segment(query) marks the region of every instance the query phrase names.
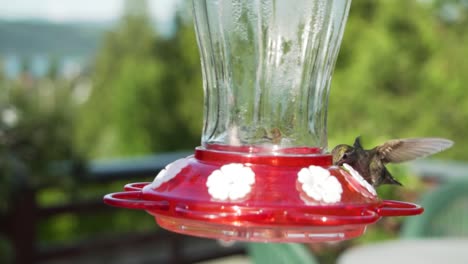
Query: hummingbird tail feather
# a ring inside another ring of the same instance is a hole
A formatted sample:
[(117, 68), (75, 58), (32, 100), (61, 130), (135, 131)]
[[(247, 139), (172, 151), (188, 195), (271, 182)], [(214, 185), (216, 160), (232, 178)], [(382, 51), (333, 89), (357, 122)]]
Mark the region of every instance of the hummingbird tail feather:
[(384, 167), (381, 175), (379, 185), (383, 184), (387, 184), (403, 186), (400, 182), (395, 179), (387, 169), (387, 168)]
[(388, 176), (383, 179), (382, 184), (389, 184), (403, 186), (402, 183), (401, 183), (391, 176)]

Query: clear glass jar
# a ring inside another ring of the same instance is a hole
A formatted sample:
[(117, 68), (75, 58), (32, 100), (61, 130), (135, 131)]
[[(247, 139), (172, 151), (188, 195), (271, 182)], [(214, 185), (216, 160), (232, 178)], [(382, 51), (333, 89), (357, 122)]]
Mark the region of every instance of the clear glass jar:
[(265, 154), (306, 154), (327, 152), (327, 105), (331, 77), (340, 44), (350, 5), (350, 0), (194, 0), (193, 4), (196, 30), (202, 64), (205, 97), (202, 148), (209, 149)]

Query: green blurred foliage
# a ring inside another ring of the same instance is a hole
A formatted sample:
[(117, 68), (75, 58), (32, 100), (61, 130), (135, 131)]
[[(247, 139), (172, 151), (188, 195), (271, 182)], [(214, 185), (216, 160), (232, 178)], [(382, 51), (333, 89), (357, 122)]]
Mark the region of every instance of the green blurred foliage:
[[(68, 160), (70, 165), (77, 168), (79, 164), (83, 165), (81, 155), (75, 150), (73, 141), (75, 128), (73, 120), (78, 106), (73, 97), (73, 89), (75, 81), (57, 77), (55, 73), (49, 72), (43, 79), (35, 79), (30, 73), (28, 67), (24, 66), (21, 74), (17, 80), (0, 77), (0, 222), (4, 225), (0, 230), (4, 231), (22, 219), (10, 219), (10, 221), (4, 221), (4, 217), (16, 210), (17, 201), (24, 200), (23, 196), (45, 186), (54, 186), (61, 189), (62, 193), (67, 193), (76, 188), (76, 182), (72, 174), (63, 171), (56, 173), (51, 168), (51, 163), (62, 160)], [(12, 245), (4, 234), (0, 234), (0, 263), (11, 263), (15, 255)], [(69, 195), (54, 198), (61, 202), (65, 202), (64, 197), (70, 199)], [(66, 230), (65, 226), (62, 230)]]
[[(468, 38), (466, 29), (460, 32), (462, 24), (467, 25), (466, 19), (460, 17), (456, 22), (447, 22), (439, 15), (442, 7), (421, 1), (376, 1), (364, 0), (353, 2), (333, 78), (329, 106), (329, 135), (331, 146), (341, 142), (352, 143), (355, 136), (362, 135), (367, 146), (370, 147), (391, 138), (433, 136), (450, 138), (456, 142), (455, 147), (436, 157), (464, 160), (468, 158), (462, 147), (468, 141), (464, 135), (467, 128), (464, 121), (468, 116), (468, 99), (464, 86), (468, 64), (464, 58), (468, 55), (468, 48), (465, 44)], [(466, 9), (460, 7), (458, 11), (467, 13)]]
[(39, 80), (34, 80), (26, 69), (18, 80), (12, 81), (4, 79), (0, 86), (0, 211), (7, 209), (8, 201), (24, 190), (50, 184), (56, 184), (63, 187), (72, 185), (72, 177), (61, 177), (49, 172), (50, 162), (60, 160), (81, 161), (80, 156), (73, 147), (74, 115), (76, 107), (71, 95), (72, 91), (72, 82), (67, 80), (46, 78)]
[[(183, 21), (181, 17), (177, 17), (177, 32), (169, 40), (158, 36), (151, 27), (150, 21), (146, 13), (127, 12), (116, 29), (108, 33), (97, 56), (93, 76), (94, 87), (89, 100), (84, 106), (79, 120), (80, 126), (77, 137), (78, 145), (84, 148), (90, 157), (101, 157), (137, 155), (181, 149), (190, 149), (199, 144), (202, 122), (203, 96), (201, 85), (200, 65), (193, 26)], [(134, 10), (147, 10), (141, 7)]]

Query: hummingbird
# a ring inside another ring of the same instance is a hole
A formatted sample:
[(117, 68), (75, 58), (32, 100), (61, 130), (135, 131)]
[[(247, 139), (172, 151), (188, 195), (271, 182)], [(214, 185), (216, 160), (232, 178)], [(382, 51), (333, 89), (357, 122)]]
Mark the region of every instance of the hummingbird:
[(441, 138), (417, 138), (393, 139), (371, 149), (363, 149), (361, 142), (360, 137), (356, 137), (353, 146), (342, 144), (338, 145), (332, 150), (333, 164), (339, 166), (347, 163), (362, 175), (365, 180), (375, 187), (385, 184), (403, 185), (390, 174), (385, 165), (388, 163), (399, 163), (425, 157), (442, 151), (452, 146), (454, 141)]

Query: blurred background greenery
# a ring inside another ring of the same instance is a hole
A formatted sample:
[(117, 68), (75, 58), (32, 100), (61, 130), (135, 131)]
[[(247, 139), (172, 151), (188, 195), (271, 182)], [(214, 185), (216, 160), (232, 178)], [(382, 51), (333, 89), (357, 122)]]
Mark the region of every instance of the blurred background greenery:
[[(203, 96), (200, 64), (189, 2), (178, 1), (178, 7), (170, 24), (156, 24), (148, 11), (148, 1), (124, 1), (121, 16), (117, 21), (102, 23), (64, 23), (29, 20), (0, 19), (0, 214), (4, 216), (11, 212), (10, 203), (30, 189), (39, 190), (36, 197), (39, 204), (45, 206), (100, 197), (105, 193), (120, 190), (123, 182), (116, 182), (106, 185), (82, 185), (76, 173), (54, 172), (50, 167), (54, 162), (67, 160), (83, 174), (89, 161), (103, 158), (130, 157), (182, 150), (191, 150), (200, 144), (203, 115)], [(464, 86), (468, 81), (468, 2), (463, 0), (397, 0), (391, 1), (355, 0), (352, 5), (332, 83), (329, 105), (328, 134), (330, 147), (340, 143), (352, 143), (355, 136), (362, 135), (365, 146), (369, 147), (391, 138), (429, 136), (445, 137), (457, 142), (453, 148), (434, 158), (468, 161), (468, 153), (462, 151), (467, 144), (468, 94)], [(98, 233), (136, 229), (133, 222), (140, 221), (139, 230), (155, 229), (152, 217), (123, 210), (117, 215), (98, 214), (92, 217), (66, 214), (52, 218), (38, 225), (38, 240), (45, 244), (89, 237)], [(400, 166), (391, 168), (394, 173), (408, 188), (384, 187), (379, 190), (381, 197), (416, 200), (425, 189), (419, 178), (409, 176), (408, 171)], [(371, 228), (366, 236), (350, 243), (360, 243), (397, 236), (400, 219), (382, 221)], [(341, 249), (314, 246), (314, 250), (325, 259), (332, 259)], [(0, 236), (0, 251), (11, 252), (7, 237)]]

